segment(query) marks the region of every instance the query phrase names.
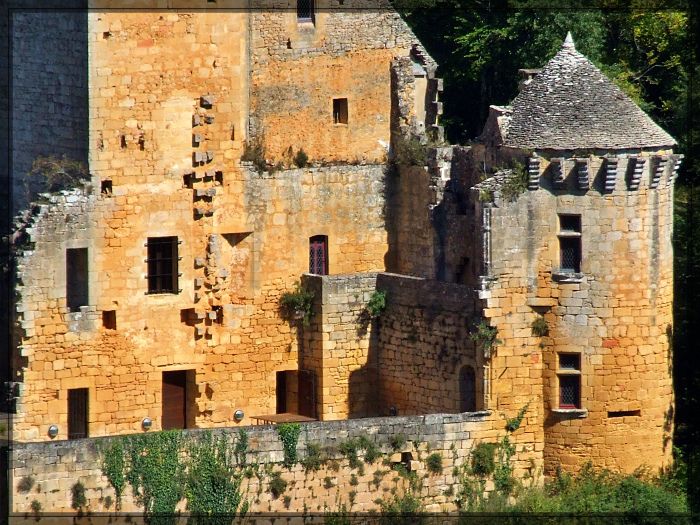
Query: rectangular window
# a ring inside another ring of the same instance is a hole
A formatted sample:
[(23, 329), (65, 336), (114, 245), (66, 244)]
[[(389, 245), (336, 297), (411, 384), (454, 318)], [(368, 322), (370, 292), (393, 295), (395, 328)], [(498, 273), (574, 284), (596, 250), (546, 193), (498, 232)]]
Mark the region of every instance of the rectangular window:
[(67, 306), (71, 312), (75, 312), (79, 311), (81, 306), (87, 306), (89, 301), (88, 282), (88, 252), (87, 248), (79, 248), (75, 249), (66, 249), (66, 278)]
[(149, 237), (147, 244), (148, 256), (147, 260), (148, 268), (148, 294), (169, 293), (179, 293), (178, 284), (178, 240), (176, 236), (170, 237)]
[(560, 250), (560, 272), (579, 273), (581, 270), (581, 215), (559, 215), (559, 234), (558, 234)]
[(559, 361), (558, 371), (559, 391), (559, 409), (577, 409), (581, 408), (580, 394), (581, 386), (581, 365), (580, 354), (572, 354), (558, 353)]
[(297, 22), (314, 22), (314, 0), (297, 0)]
[(333, 100), (333, 114), (334, 124), (348, 124), (348, 98), (338, 98)]
[(88, 437), (88, 416), (89, 412), (88, 399), (88, 394), (89, 390), (86, 388), (72, 389), (68, 390), (68, 439), (78, 439)]
[(327, 236), (315, 236), (310, 238), (309, 245), (309, 273), (321, 275), (328, 275), (328, 261), (327, 240)]

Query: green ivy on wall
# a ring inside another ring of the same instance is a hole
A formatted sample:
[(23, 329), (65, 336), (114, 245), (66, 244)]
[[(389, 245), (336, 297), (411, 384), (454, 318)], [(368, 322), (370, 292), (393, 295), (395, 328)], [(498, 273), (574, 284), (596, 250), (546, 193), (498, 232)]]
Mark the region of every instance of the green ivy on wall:
[(290, 468), (297, 463), (297, 445), (301, 427), (299, 423), (283, 423), (276, 426), (276, 428), (284, 449), (284, 465), (288, 468)]

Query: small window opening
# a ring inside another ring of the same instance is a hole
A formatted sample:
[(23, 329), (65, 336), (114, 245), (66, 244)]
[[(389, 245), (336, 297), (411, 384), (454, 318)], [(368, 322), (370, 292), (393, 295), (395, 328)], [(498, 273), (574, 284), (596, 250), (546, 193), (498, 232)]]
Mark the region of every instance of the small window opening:
[(145, 149), (145, 139), (144, 135), (140, 135), (138, 141), (139, 149), (142, 151), (146, 150)]
[(219, 185), (223, 185), (224, 179), (223, 172), (221, 171), (216, 171), (215, 174), (215, 180)]
[(616, 418), (630, 416), (641, 416), (641, 410), (636, 410), (613, 411), (608, 411), (607, 416), (609, 418)]
[(102, 318), (103, 328), (110, 330), (116, 330), (117, 328), (116, 310), (106, 310), (102, 312)]
[(187, 173), (183, 175), (183, 186), (186, 188), (191, 189), (193, 184), (192, 178), (192, 174), (191, 173)]
[(102, 194), (111, 195), (112, 193), (112, 181), (110, 180), (102, 180), (101, 183), (101, 192)]
[(79, 248), (75, 249), (66, 249), (66, 279), (67, 305), (70, 312), (79, 312), (81, 306), (87, 306), (89, 302), (88, 275), (88, 252), (87, 248)]
[(148, 259), (147, 257), (148, 273), (148, 294), (169, 293), (179, 293), (178, 284), (178, 240), (176, 236), (170, 237), (149, 237), (147, 243)]
[(476, 412), (476, 381), (474, 368), (468, 365), (461, 367), (459, 375), (460, 407), (460, 412)]
[(68, 389), (68, 439), (79, 439), (88, 437), (88, 421), (89, 417), (88, 394), (89, 390), (86, 388), (81, 388), (77, 389)]
[(581, 241), (581, 215), (559, 215), (559, 236), (558, 234), (560, 249), (560, 271), (564, 272), (577, 273), (581, 271), (581, 260), (582, 256)]
[(309, 273), (321, 275), (328, 275), (328, 265), (327, 236), (320, 235), (311, 237), (309, 241)]
[(121, 135), (120, 140), (120, 145), (121, 149), (125, 149), (127, 148), (127, 144), (126, 137), (125, 135)]
[(297, 0), (297, 18), (298, 22), (314, 22), (314, 0)]
[(102, 35), (105, 40), (110, 38), (111, 36), (111, 32), (109, 31), (104, 31)]
[(558, 371), (559, 391), (559, 408), (564, 409), (577, 409), (581, 408), (580, 392), (581, 388), (581, 367), (580, 354), (574, 354), (558, 353), (559, 363)]
[(348, 102), (347, 98), (338, 98), (333, 100), (333, 118), (335, 124), (348, 124)]

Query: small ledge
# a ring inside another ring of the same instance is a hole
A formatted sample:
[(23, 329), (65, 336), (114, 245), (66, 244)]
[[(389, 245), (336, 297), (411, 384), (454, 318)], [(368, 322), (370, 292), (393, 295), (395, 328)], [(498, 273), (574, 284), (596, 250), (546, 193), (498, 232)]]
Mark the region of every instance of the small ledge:
[(552, 271), (552, 279), (557, 282), (564, 283), (579, 283), (583, 282), (584, 278), (584, 274), (582, 273), (571, 272), (557, 271)]
[(555, 414), (563, 416), (570, 416), (578, 418), (584, 418), (588, 416), (588, 409), (564, 409), (558, 408), (556, 409), (551, 409), (550, 411)]

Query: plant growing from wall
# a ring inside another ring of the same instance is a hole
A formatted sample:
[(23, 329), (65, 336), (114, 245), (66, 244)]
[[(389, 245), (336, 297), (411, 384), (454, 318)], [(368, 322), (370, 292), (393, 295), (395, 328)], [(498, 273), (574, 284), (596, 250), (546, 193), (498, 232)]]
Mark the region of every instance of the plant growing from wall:
[(307, 166), (308, 162), (308, 156), (305, 151), (301, 148), (300, 148), (294, 157), (294, 164), (299, 168), (303, 168)]
[(372, 318), (377, 318), (383, 313), (386, 308), (386, 298), (387, 296), (386, 291), (380, 290), (376, 290), (372, 292), (372, 293), (366, 307), (367, 311)]
[(528, 175), (522, 163), (517, 162), (513, 162), (510, 175), (505, 180), (501, 186), (500, 189), (501, 196), (506, 200), (512, 202), (516, 200), (518, 196), (527, 191), (528, 183)]
[(497, 327), (492, 327), (488, 325), (486, 320), (482, 319), (474, 325), (474, 328), (470, 334), (470, 339), (482, 347), (485, 356), (489, 357), (494, 346), (502, 343), (502, 341), (497, 338), (498, 331)]
[(90, 180), (90, 175), (84, 163), (64, 156), (60, 157), (54, 156), (39, 156), (33, 161), (32, 166), (24, 180), (25, 190), (28, 202), (35, 200), (37, 194), (47, 192), (52, 193), (79, 187)]
[(301, 427), (299, 423), (283, 423), (276, 426), (278, 434), (283, 445), (284, 457), (283, 464), (288, 468), (290, 468), (297, 463), (297, 445)]
[(234, 454), (238, 465), (245, 466), (246, 464), (246, 459), (248, 448), (248, 432), (244, 429), (240, 429), (238, 435), (234, 449)]
[(121, 506), (121, 499), (126, 482), (125, 475), (125, 467), (123, 439), (117, 438), (110, 441), (108, 446), (102, 449), (102, 471), (114, 489), (116, 501), (116, 510), (120, 510)]
[(522, 422), (527, 411), (529, 407), (529, 403), (528, 403), (522, 407), (514, 418), (507, 419), (506, 422), (505, 428), (508, 433), (512, 433), (519, 429)]
[(435, 452), (430, 454), (426, 459), (426, 465), (429, 472), (433, 474), (438, 474), (442, 473), (443, 468), (442, 461), (442, 457), (439, 453)]
[(536, 337), (544, 337), (549, 335), (549, 327), (544, 317), (539, 315), (531, 324), (532, 334)]
[(187, 500), (187, 510), (197, 517), (206, 517), (206, 523), (212, 525), (224, 525), (231, 522), (230, 516), (236, 512), (241, 501), (241, 474), (235, 468), (236, 462), (233, 456), (229, 451), (224, 436), (214, 438), (211, 432), (206, 432), (196, 440), (189, 440), (186, 447), (188, 455), (187, 470), (185, 481), (184, 494)]
[(254, 140), (247, 140), (245, 143), (244, 150), (241, 159), (243, 161), (252, 162), (257, 172), (261, 174), (266, 171), (267, 167), (266, 156), (266, 148), (263, 140), (259, 139)]
[(492, 443), (480, 442), (475, 445), (471, 452), (471, 469), (474, 474), (479, 477), (485, 477), (490, 475), (494, 472), (495, 466), (495, 451), (497, 447), (497, 443)]
[(278, 471), (271, 474), (269, 485), (270, 492), (276, 500), (278, 498), (286, 491), (288, 482), (286, 480), (282, 479), (281, 475), (282, 474)]
[(71, 507), (81, 513), (83, 508), (87, 503), (85, 492), (85, 488), (82, 482), (79, 481), (72, 485), (71, 490)]
[(35, 479), (31, 476), (23, 476), (19, 481), (17, 485), (17, 491), (21, 493), (26, 493), (30, 491), (34, 485)]
[(300, 462), (304, 468), (306, 472), (313, 471), (318, 471), (322, 465), (323, 462), (321, 452), (321, 448), (318, 444), (314, 443), (307, 443), (306, 448), (306, 453), (304, 458)]
[(291, 321), (302, 319), (304, 326), (308, 326), (310, 321), (313, 310), (313, 304), (314, 292), (307, 290), (298, 283), (297, 283), (295, 291), (283, 293), (280, 299), (280, 305), (284, 317)]
[(418, 166), (425, 166), (427, 162), (427, 146), (421, 143), (420, 139), (415, 136), (406, 137), (400, 134), (394, 136), (393, 147), (393, 163), (401, 167)]
[(401, 450), (407, 442), (407, 438), (406, 434), (400, 433), (392, 436), (390, 440), (390, 445), (393, 451), (397, 451)]
[(38, 500), (34, 499), (30, 504), (30, 508), (34, 517), (36, 521), (39, 521), (41, 517), (42, 505)]

